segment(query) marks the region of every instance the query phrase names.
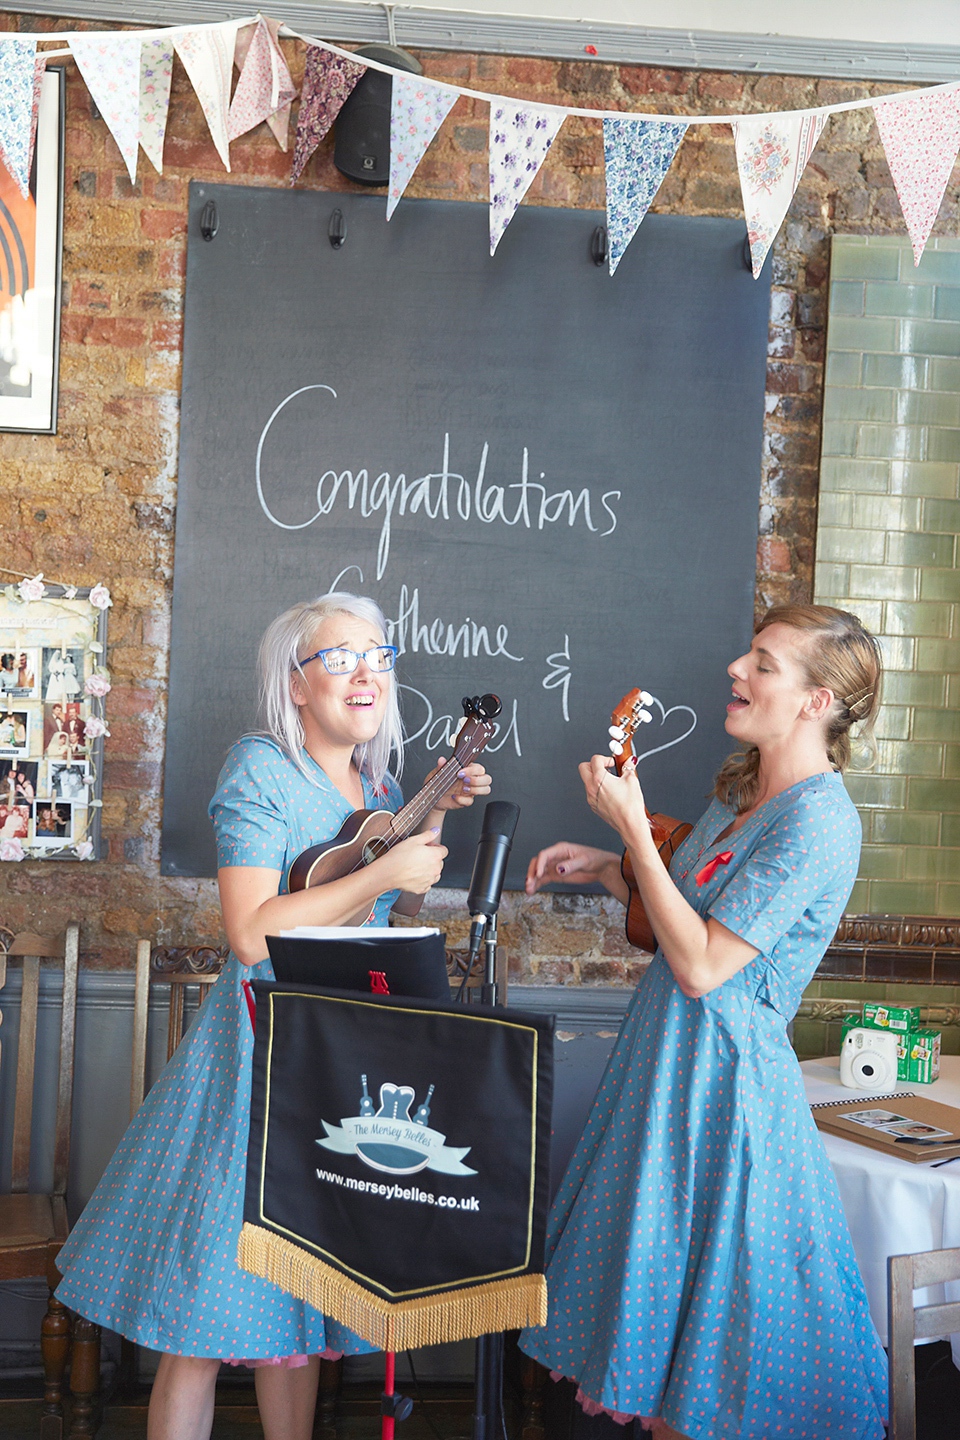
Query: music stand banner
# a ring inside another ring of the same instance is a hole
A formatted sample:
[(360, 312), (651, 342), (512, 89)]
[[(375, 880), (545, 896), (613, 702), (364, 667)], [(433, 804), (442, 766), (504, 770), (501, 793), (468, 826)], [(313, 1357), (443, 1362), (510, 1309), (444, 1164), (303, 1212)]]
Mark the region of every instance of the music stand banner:
[(380, 1349), (395, 1351), (545, 1323), (544, 1237), (548, 1200), (553, 1071), (553, 1018), (484, 1006), (461, 1006), (255, 981), (256, 1031), (244, 1219), (238, 1254), (240, 1265), (333, 1317)]

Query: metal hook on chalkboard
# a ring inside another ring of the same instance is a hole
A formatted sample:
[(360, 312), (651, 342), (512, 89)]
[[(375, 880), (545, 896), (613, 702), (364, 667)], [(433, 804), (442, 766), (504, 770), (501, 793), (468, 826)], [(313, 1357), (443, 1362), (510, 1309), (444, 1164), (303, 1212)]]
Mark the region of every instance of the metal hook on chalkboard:
[(593, 231), (590, 248), (593, 261), (598, 267), (606, 263), (608, 255), (608, 234), (606, 228), (598, 225)]
[(216, 203), (210, 198), (205, 204), (201, 212), (199, 226), (202, 238), (206, 241), (211, 241), (216, 236), (219, 226), (219, 218)]
[(328, 227), (328, 237), (332, 248), (337, 251), (344, 245), (346, 236), (346, 225), (341, 211), (338, 207), (331, 215)]

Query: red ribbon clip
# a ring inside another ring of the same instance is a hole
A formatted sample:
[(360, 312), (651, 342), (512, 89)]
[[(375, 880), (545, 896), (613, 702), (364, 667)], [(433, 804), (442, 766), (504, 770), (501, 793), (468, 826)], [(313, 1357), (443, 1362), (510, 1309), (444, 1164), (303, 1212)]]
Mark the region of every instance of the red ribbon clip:
[(728, 850), (720, 853), (710, 860), (696, 876), (696, 881), (699, 886), (707, 885), (720, 865), (726, 865), (733, 858), (733, 851)]
[(252, 1027), (255, 1035), (256, 1029), (256, 1006), (254, 993), (250, 982), (243, 979), (242, 984), (243, 990)]

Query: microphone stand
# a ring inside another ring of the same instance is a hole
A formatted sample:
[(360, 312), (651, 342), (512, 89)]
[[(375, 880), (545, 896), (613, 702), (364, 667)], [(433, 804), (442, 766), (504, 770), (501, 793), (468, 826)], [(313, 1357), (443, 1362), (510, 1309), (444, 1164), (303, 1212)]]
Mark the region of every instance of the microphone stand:
[[(499, 1440), (503, 1430), (502, 1407), (503, 1338), (501, 1333), (478, 1336), (475, 1347), (475, 1407), (473, 1417), (473, 1440)], [(498, 1004), (498, 988), (496, 977), (497, 917), (495, 910), (486, 920), (484, 935), (485, 959), (485, 975), (481, 993), (482, 1004)]]
[(481, 991), (481, 999), (484, 1004), (495, 1005), (499, 1003), (498, 987), (496, 979), (497, 914), (495, 912), (487, 918), (484, 934), (485, 960), (485, 972), (484, 981)]

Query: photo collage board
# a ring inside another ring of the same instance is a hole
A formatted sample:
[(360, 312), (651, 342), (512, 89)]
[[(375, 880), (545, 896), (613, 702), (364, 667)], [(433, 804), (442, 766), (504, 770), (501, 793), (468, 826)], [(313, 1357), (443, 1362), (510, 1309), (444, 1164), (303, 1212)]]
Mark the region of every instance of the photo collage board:
[(105, 666), (108, 593), (102, 585), (91, 589), (40, 584), (41, 579), (7, 587), (0, 594), (0, 861), (28, 859), (99, 859), (101, 846), (102, 766), (105, 697), (111, 687)]

